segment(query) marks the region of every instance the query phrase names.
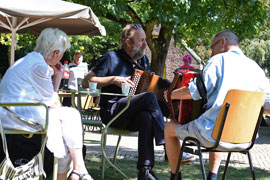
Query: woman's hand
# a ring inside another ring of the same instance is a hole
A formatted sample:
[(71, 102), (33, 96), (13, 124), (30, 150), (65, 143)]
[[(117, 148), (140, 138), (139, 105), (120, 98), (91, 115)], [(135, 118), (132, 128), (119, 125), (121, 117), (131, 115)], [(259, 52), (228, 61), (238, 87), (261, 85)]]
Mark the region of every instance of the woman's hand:
[(55, 101), (51, 106), (50, 104), (50, 108), (57, 108), (62, 106), (62, 105), (58, 99), (57, 101)]
[(52, 65), (51, 68), (52, 68), (54, 72), (53, 75), (60, 76), (58, 75), (62, 76), (63, 70), (63, 64), (62, 66), (61, 62), (59, 62), (55, 65)]
[(52, 68), (54, 73), (53, 74), (53, 83), (54, 91), (57, 92), (58, 92), (58, 91), (61, 81), (63, 73), (63, 64), (62, 66), (61, 62), (59, 62), (55, 65), (52, 65), (51, 68)]

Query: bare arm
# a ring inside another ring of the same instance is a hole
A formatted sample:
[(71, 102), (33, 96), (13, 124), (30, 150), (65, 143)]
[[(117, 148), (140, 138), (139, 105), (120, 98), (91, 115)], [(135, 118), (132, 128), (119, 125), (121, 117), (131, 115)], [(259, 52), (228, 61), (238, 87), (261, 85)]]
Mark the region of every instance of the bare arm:
[(130, 79), (130, 77), (111, 76), (103, 77), (97, 77), (95, 73), (91, 71), (85, 76), (85, 77), (82, 83), (83, 88), (88, 88), (89, 86), (88, 81), (98, 82), (98, 88), (107, 86), (111, 84), (117, 85), (117, 86), (121, 87), (121, 84), (124, 83), (128, 83), (134, 86), (134, 84)]
[[(189, 91), (188, 86), (184, 86), (186, 87), (183, 87), (173, 90), (171, 94), (171, 99), (184, 99), (182, 100), (192, 99), (192, 97)], [(164, 91), (164, 96), (167, 102), (167, 95), (168, 91)]]
[(189, 90), (188, 86), (184, 86), (186, 87), (182, 87), (178, 89), (173, 90), (171, 95), (172, 99), (192, 99), (192, 97)]
[(264, 114), (270, 114), (270, 109), (264, 109)]
[(57, 93), (61, 82), (63, 71), (63, 67), (61, 63), (60, 62), (54, 66), (51, 66), (51, 69), (52, 67), (54, 73), (53, 76), (53, 80), (52, 80), (55, 93), (56, 91)]
[(267, 96), (264, 104), (264, 114), (268, 114), (269, 116), (270, 112), (270, 103), (268, 99), (269, 99), (268, 94), (267, 92)]

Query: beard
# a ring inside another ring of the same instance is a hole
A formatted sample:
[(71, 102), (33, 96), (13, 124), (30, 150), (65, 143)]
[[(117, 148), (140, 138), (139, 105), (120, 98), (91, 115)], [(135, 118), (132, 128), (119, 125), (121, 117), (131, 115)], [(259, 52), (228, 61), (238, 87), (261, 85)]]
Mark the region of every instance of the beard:
[(146, 46), (144, 45), (139, 48), (135, 46), (137, 45), (134, 44), (131, 52), (132, 59), (138, 59), (142, 58), (145, 54), (145, 52)]

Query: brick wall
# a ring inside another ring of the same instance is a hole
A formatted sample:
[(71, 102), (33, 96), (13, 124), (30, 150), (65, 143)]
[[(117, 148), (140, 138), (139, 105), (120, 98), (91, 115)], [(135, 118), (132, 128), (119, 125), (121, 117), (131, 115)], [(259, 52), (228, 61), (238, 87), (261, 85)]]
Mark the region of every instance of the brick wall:
[[(172, 81), (173, 77), (174, 77), (173, 73), (175, 69), (183, 65), (182, 58), (187, 52), (185, 52), (183, 53), (180, 48), (174, 47), (174, 39), (172, 39), (170, 43), (170, 45), (168, 51), (167, 57), (165, 65), (166, 65), (166, 79)], [(197, 69), (199, 69), (199, 65), (197, 64), (195, 60), (193, 60), (191, 65)], [(149, 49), (147, 49), (146, 54), (149, 59), (150, 61), (151, 59), (151, 53)]]

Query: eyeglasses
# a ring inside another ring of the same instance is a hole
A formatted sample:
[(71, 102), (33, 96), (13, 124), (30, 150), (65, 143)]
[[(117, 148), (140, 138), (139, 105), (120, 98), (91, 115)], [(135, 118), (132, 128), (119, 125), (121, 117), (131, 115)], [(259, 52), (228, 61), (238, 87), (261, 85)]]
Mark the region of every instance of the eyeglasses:
[(215, 43), (210, 46), (210, 48), (212, 51), (214, 47), (218, 44), (221, 39), (219, 39), (219, 40), (215, 42)]

